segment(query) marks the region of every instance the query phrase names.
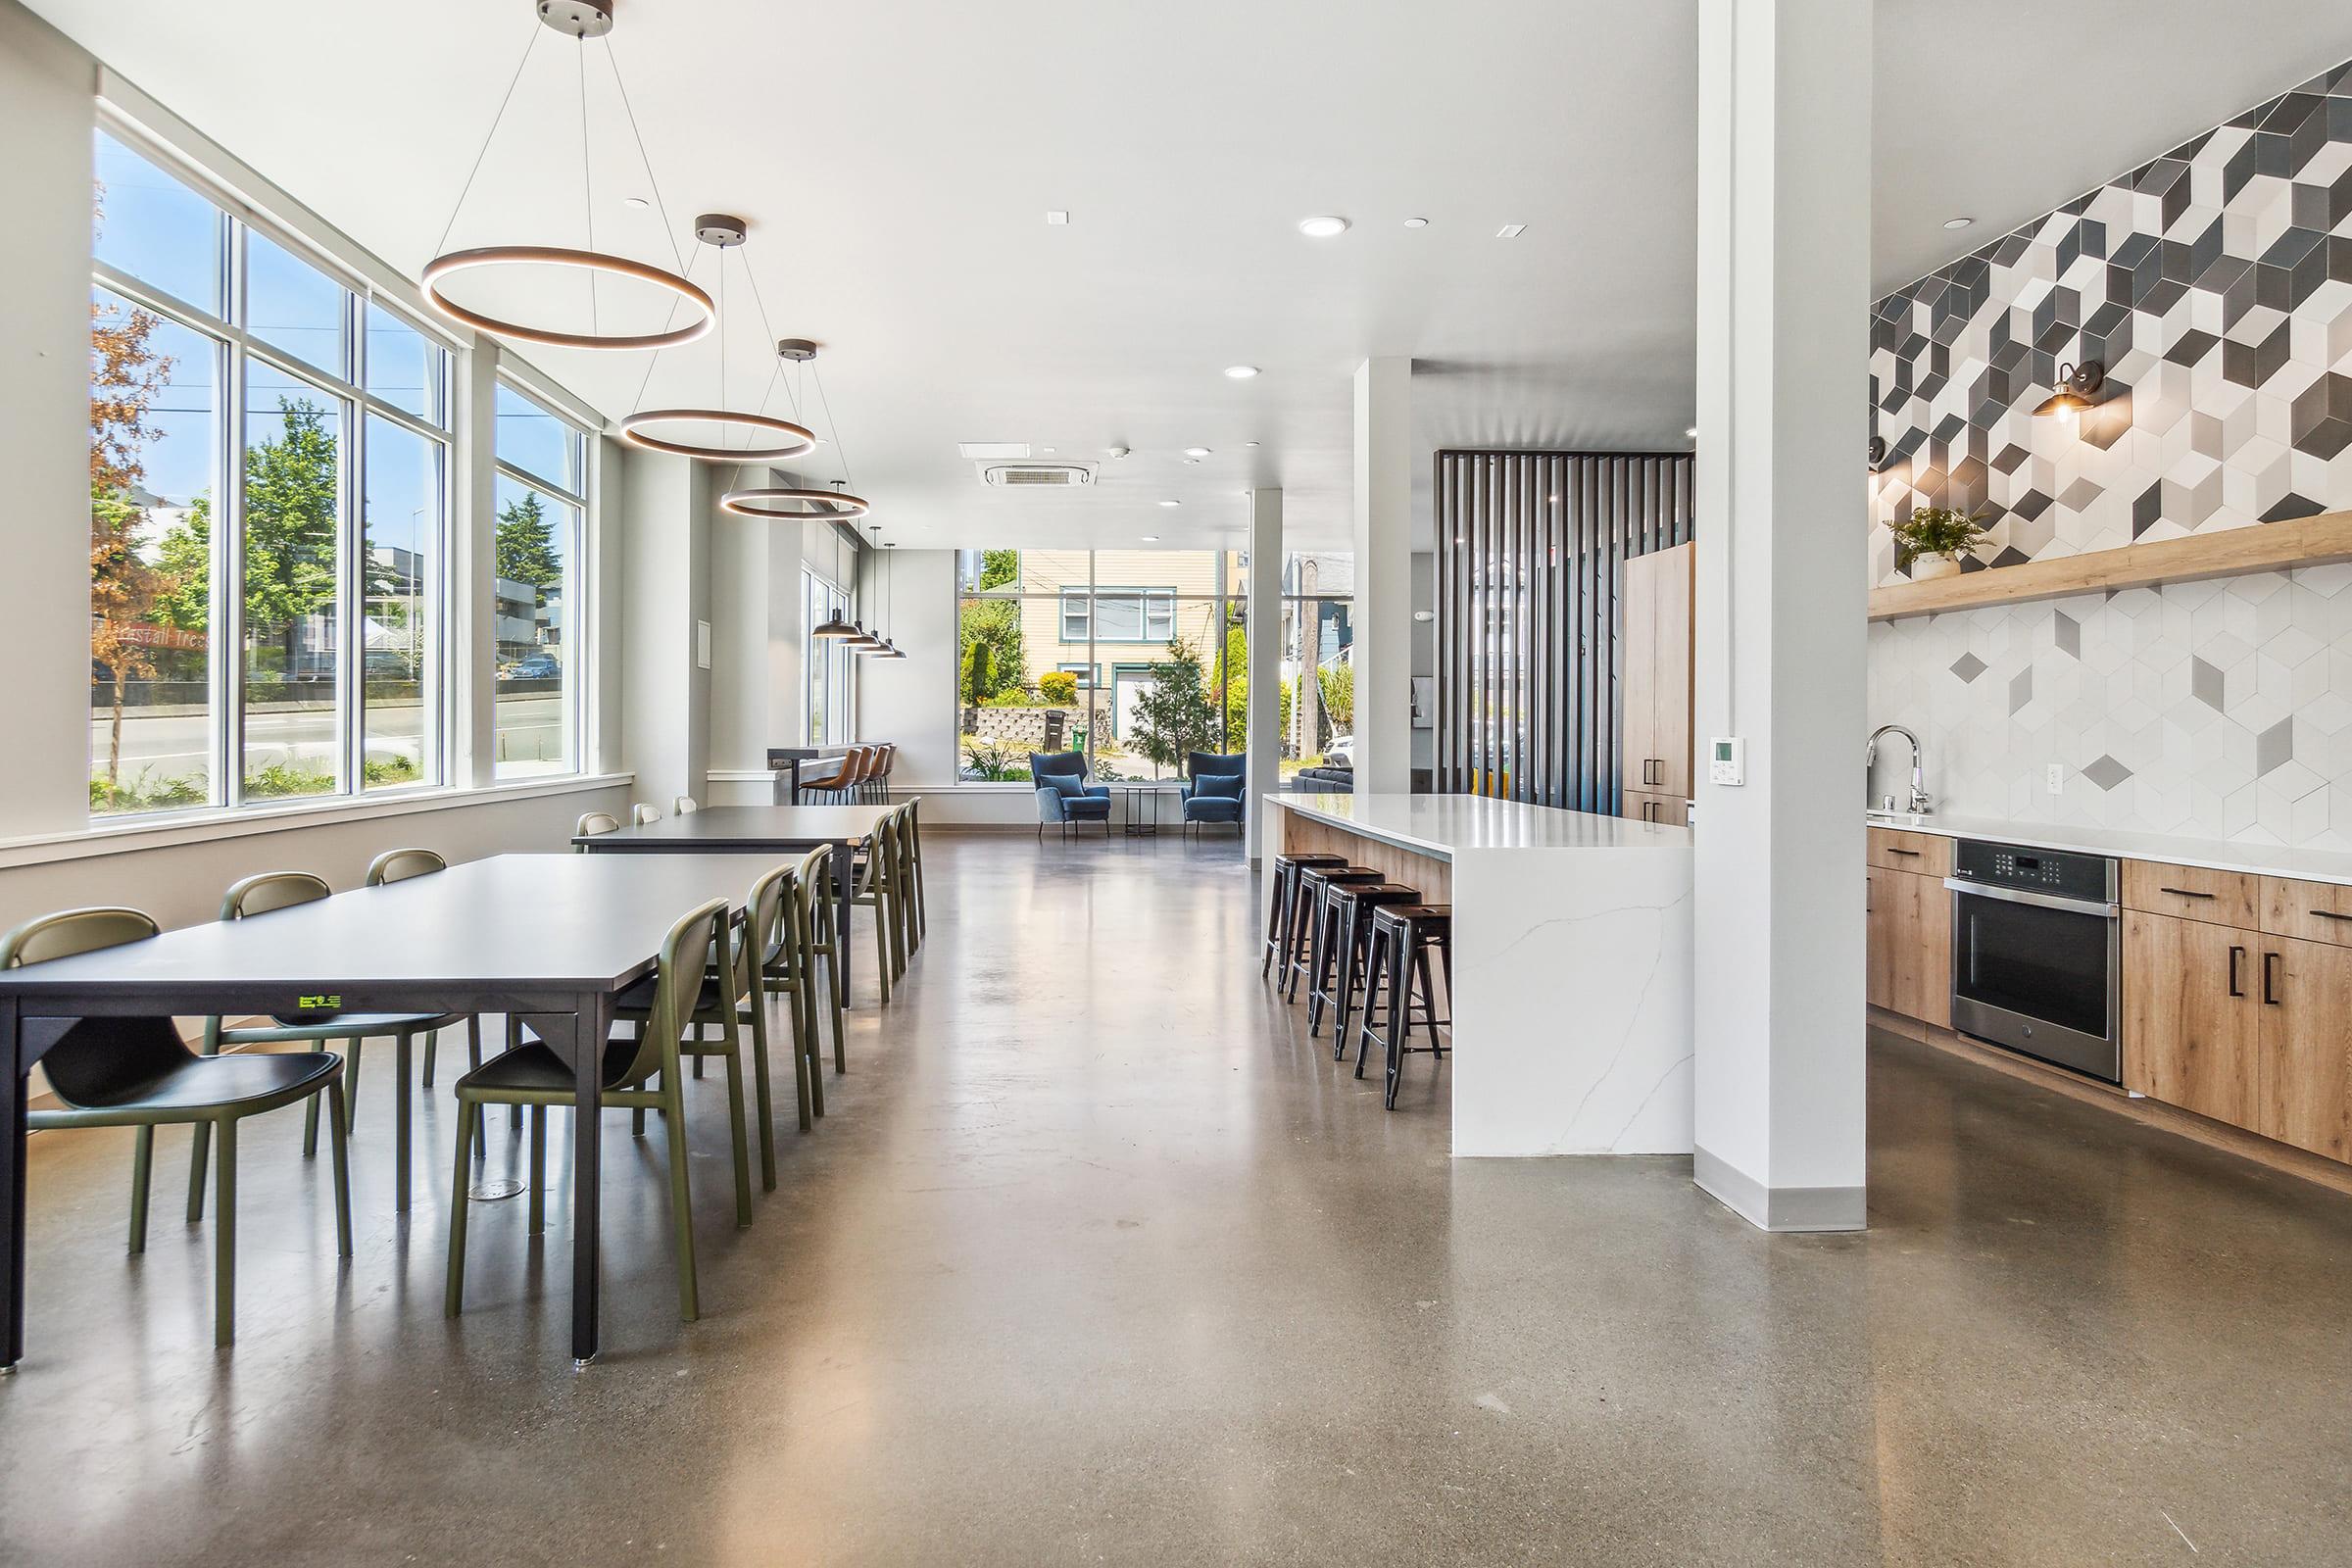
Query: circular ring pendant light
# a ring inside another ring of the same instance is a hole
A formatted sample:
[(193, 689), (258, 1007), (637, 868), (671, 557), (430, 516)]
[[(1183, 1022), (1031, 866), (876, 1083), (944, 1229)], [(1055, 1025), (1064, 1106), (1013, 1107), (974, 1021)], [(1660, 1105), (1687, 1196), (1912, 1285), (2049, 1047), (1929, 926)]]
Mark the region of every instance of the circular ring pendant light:
[[(812, 431), (798, 423), (760, 413), (718, 408), (672, 407), (638, 411), (620, 420), (619, 433), (624, 440), (647, 449), (714, 464), (750, 465), (789, 461), (811, 453), (818, 443)], [(725, 252), (746, 243), (749, 225), (744, 219), (714, 212), (696, 218), (696, 236), (719, 254), (719, 287), (725, 289)], [(649, 433), (651, 427), (677, 423), (712, 424), (777, 438), (764, 445), (734, 446), (682, 441)], [(725, 344), (723, 334), (718, 345), (718, 401), (725, 402), (726, 374)]]
[[(613, 0), (535, 0), (536, 17), (547, 28), (578, 41), (582, 47), (579, 77), (583, 202), (588, 241), (584, 248), (544, 245), (491, 245), (439, 253), (421, 273), (426, 301), (439, 314), (489, 336), (541, 345), (610, 351), (654, 350), (702, 337), (715, 324), (715, 308), (710, 295), (683, 276), (682, 259), (677, 272), (597, 248), (592, 165), (589, 145), (585, 47), (589, 39), (605, 39), (614, 25)], [(515, 266), (560, 267), (584, 272), (589, 278), (590, 330), (583, 332), (509, 319), (453, 302), (440, 286), (445, 279), (462, 272)], [(652, 332), (607, 332), (602, 329), (595, 283), (600, 276), (624, 277), (654, 285), (671, 296), (669, 317), (661, 330)], [(441, 242), (445, 246), (541, 34), (534, 30), (445, 227)], [(608, 42), (607, 55), (634, 137), (634, 116)], [(697, 318), (683, 326), (675, 325), (680, 306), (692, 306)], [(640, 137), (636, 147), (649, 184), (655, 183)]]
[[(720, 509), (736, 515), (776, 520), (842, 521), (863, 516), (872, 510), (869, 501), (846, 491), (847, 479), (832, 481), (832, 490), (770, 486), (739, 487), (727, 491), (719, 498)], [(818, 343), (805, 338), (789, 338), (778, 341), (779, 375), (784, 363), (808, 368), (818, 354)], [(839, 428), (833, 427), (834, 444), (839, 451)], [(819, 400), (824, 399), (820, 377), (817, 387)], [(795, 409), (798, 414), (798, 394), (794, 394)], [(828, 425), (832, 423), (826, 401)]]

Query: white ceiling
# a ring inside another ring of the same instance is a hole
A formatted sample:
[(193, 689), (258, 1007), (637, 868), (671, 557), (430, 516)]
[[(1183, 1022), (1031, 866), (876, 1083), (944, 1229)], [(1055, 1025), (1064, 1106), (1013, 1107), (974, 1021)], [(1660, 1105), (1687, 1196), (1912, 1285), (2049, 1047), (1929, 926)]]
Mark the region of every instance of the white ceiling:
[[(886, 537), (911, 545), (1193, 543), (1237, 537), (1249, 485), (1282, 485), (1301, 543), (1338, 545), (1347, 535), (1350, 370), (1366, 355), (1415, 357), (1415, 445), (1678, 447), (1690, 416), (1695, 6), (1688, 0), (1206, 1), (1187, 7), (1012, 0), (987, 6), (801, 5), (765, 0), (622, 0), (613, 45), (669, 218), (731, 210), (753, 220), (749, 261), (775, 334), (815, 337), (839, 435), (815, 476), (836, 477), (842, 450)], [(537, 27), (527, 0), (28, 0), (34, 10), (358, 241), (413, 274), (433, 252), (525, 42), (540, 39), (450, 243), (582, 240), (576, 45)], [(2259, 15), (2200, 0), (1879, 0), (1875, 275), (1890, 288), (2352, 52), (2352, 8), (2339, 0), (2263, 0)], [(656, 214), (620, 205), (645, 186), (597, 45), (587, 54), (599, 242), (651, 257), (664, 248)], [(956, 440), (1026, 440), (1067, 461), (1131, 447), (1092, 490), (1043, 496), (984, 490)], [(613, 416), (636, 407), (646, 359), (535, 350), (538, 364)], [(771, 364), (756, 310), (726, 312), (731, 399), (757, 401)], [(662, 360), (649, 402), (710, 401), (718, 373), (710, 340)], [(1339, 240), (1304, 239), (1297, 220), (1331, 212), (1354, 220)], [(1265, 372), (1237, 383), (1219, 372), (1240, 362)]]

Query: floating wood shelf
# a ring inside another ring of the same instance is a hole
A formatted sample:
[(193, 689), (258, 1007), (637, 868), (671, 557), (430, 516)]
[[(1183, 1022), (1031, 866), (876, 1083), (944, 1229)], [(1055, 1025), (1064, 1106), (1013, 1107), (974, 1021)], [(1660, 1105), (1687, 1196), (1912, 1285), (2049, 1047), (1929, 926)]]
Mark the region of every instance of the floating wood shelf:
[(2338, 512), (2298, 519), (2265, 523), (1979, 571), (1924, 582), (1907, 582), (1871, 590), (1868, 618), (1875, 621), (1987, 606), (2022, 603), (2352, 561), (2352, 512)]

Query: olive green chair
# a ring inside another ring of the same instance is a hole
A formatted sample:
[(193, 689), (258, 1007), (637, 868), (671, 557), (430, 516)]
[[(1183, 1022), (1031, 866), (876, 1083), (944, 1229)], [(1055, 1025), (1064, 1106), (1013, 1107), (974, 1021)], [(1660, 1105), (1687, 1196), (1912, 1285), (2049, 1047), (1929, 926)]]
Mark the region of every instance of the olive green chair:
[[(730, 911), (725, 900), (700, 905), (676, 921), (661, 945), (645, 1020), (634, 1038), (604, 1042), (600, 1102), (604, 1107), (657, 1109), (664, 1118), (681, 1317), (691, 1322), (699, 1315), (681, 1064), (682, 1036), (710, 953), (726, 951)], [(457, 1082), (460, 1123), (452, 1196), (445, 1313), (454, 1317), (462, 1311), (472, 1127), (486, 1103), (528, 1106), (531, 1114), (529, 1228), (535, 1233), (544, 1226), (545, 1111), (574, 1105), (574, 1073), (550, 1047), (535, 1041), (498, 1056)], [(734, 1126), (739, 1226), (750, 1223), (747, 1168), (739, 1115)], [(740, 1110), (740, 1073), (737, 1067), (735, 1103)]]
[(905, 804), (907, 842), (910, 854), (911, 907), (914, 941), (917, 946), (927, 935), (927, 898), (919, 821), (920, 797), (914, 797)]
[[(275, 1015), (270, 1026), (226, 1027), (220, 1016), (208, 1018), (200, 1051), (209, 1057), (230, 1045), (308, 1044), (314, 1052), (324, 1052), (330, 1042), (347, 1044), (350, 1053), (346, 1075), (346, 1127), (354, 1125), (362, 1045), (368, 1038), (392, 1038), (397, 1047), (396, 1124), (396, 1210), (405, 1213), (410, 1206), (413, 1040), (468, 1021), (464, 1014), (371, 1013), (323, 1010), (291, 1016)], [(331, 896), (326, 882), (306, 872), (265, 872), (239, 880), (223, 894), (220, 920), (256, 918)], [(191, 1222), (201, 1218), (210, 1128), (205, 1122), (196, 1126), (191, 1161), (187, 1214)], [(313, 1099), (306, 1121), (304, 1153), (316, 1154), (318, 1102)]]
[(811, 1099), (814, 1114), (823, 1115), (822, 1069), (823, 1054), (817, 1026), (824, 1012), (830, 1011), (835, 1073), (846, 1072), (839, 958), (839, 923), (831, 849), (820, 847), (809, 852), (800, 862), (795, 881), (795, 938), (806, 975), (808, 1031), (806, 1041), (811, 1070)]
[[(27, 1111), (26, 1124), (34, 1130), (117, 1126), (135, 1127), (128, 1250), (144, 1251), (155, 1127), (187, 1123), (204, 1132), (218, 1129), (215, 1280), (215, 1343), (225, 1347), (234, 1340), (236, 1131), (240, 1120), (325, 1094), (328, 1098), (339, 1254), (352, 1255), (342, 1060), (333, 1054), (203, 1055), (190, 1052), (169, 1016), (75, 1019), (42, 1058), (42, 1067), (61, 1107)], [(91, 907), (55, 913), (29, 921), (0, 938), (0, 968), (11, 968), (152, 938), (159, 929), (150, 917), (134, 908)]]
[(651, 804), (639, 803), (632, 808), (632, 822), (637, 825), (646, 825), (661, 821), (663, 817), (660, 808)]
[[(576, 821), (573, 837), (577, 838), (603, 834), (617, 831), (621, 824), (618, 819), (610, 813), (601, 811), (584, 812)], [(576, 853), (587, 853), (587, 846), (575, 846)]]
[(904, 807), (885, 812), (876, 823), (863, 856), (857, 860), (852, 905), (874, 909), (874, 943), (881, 1003), (890, 1003), (894, 978), (903, 973), (906, 959), (906, 898), (908, 877), (904, 849)]
[[(808, 873), (808, 859), (771, 869), (754, 884), (745, 906), (749, 913), (744, 940), (759, 960), (746, 963), (752, 984), (747, 1018), (754, 1030), (755, 1053), (764, 1071), (769, 1002), (781, 996), (788, 1004), (799, 1127), (805, 1133), (812, 1128), (812, 1116), (821, 1110), (821, 1055), (815, 1051), (817, 985), (821, 984), (807, 939), (802, 884)], [(825, 852), (819, 851), (817, 875), (822, 875)]]
[[(429, 849), (406, 848), (382, 852), (370, 862), (366, 875), (366, 885), (370, 888), (447, 870), (447, 860)], [(429, 1090), (434, 1084), (436, 1072), (438, 1030), (426, 1036), (420, 1083)], [(466, 1019), (468, 1038), (469, 1065), (476, 1068), (481, 1064), (480, 1021), (478, 1015), (467, 1015)]]

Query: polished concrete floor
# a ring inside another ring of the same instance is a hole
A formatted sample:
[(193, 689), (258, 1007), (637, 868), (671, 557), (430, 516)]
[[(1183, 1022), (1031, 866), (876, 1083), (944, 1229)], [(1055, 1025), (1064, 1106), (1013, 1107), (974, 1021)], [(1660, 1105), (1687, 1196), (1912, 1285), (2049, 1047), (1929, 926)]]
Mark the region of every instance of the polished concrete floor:
[(1871, 1231), (1839, 1238), (1765, 1238), (1693, 1190), (1686, 1159), (1449, 1162), (1442, 1078), (1419, 1056), (1397, 1112), (1345, 1073), (1257, 982), (1252, 885), (1228, 845), (1120, 840), (1038, 847), (1025, 838), (935, 840), (932, 939), (889, 1011), (861, 1005), (819, 1131), (782, 1134), (782, 1181), (747, 1232), (732, 1229), (719, 1080), (703, 1083), (693, 1132), (706, 1318), (675, 1320), (660, 1140), (608, 1142), (607, 1359), (580, 1375), (566, 1361), (565, 1228), (530, 1245), (519, 1200), (476, 1208), (466, 1317), (440, 1316), (450, 1102), (432, 1101), (414, 1217), (393, 1218), (383, 1051), (370, 1060), (355, 1152), (358, 1257), (337, 1266), (323, 1167), (300, 1159), (297, 1116), (247, 1124), (239, 1344), (210, 1347), (208, 1231), (166, 1220), (185, 1135), (167, 1138), (151, 1250), (122, 1254), (127, 1136), (45, 1133), (31, 1154), (30, 1358), (0, 1386), (0, 1559), (10, 1563), (1793, 1563), (2347, 1562), (2352, 1545), (2352, 1202), (1891, 1038), (1873, 1049)]

